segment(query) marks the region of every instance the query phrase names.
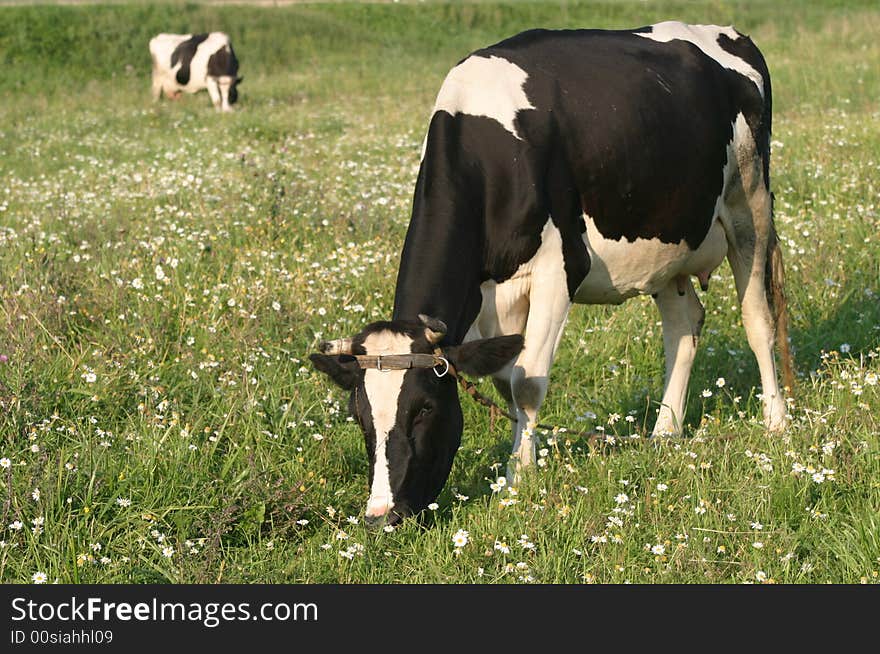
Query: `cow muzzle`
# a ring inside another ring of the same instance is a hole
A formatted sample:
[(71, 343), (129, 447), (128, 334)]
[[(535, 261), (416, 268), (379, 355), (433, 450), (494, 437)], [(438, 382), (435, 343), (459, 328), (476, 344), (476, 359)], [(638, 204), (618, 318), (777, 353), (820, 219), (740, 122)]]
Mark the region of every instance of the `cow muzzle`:
[(365, 514), (364, 521), (366, 526), (371, 529), (377, 529), (389, 526), (395, 526), (402, 522), (407, 512), (393, 510), (389, 507), (385, 512), (371, 512)]

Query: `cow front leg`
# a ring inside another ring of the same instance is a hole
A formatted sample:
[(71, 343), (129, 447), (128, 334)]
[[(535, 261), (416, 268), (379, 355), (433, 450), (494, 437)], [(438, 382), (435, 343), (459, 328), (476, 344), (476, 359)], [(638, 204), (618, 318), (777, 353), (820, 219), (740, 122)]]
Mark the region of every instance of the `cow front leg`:
[(539, 366), (532, 368), (525, 366), (515, 366), (512, 377), (511, 388), (514, 399), (514, 409), (517, 420), (513, 427), (513, 446), (511, 458), (508, 463), (507, 474), (512, 483), (518, 481), (521, 471), (531, 466), (536, 461), (536, 443), (534, 431), (538, 412), (548, 390), (549, 370), (540, 375)]
[(560, 266), (556, 273), (532, 286), (529, 298), (530, 304), (525, 333), (524, 347), (510, 373), (510, 384), (512, 403), (517, 420), (513, 427), (513, 449), (507, 472), (510, 479), (514, 481), (518, 480), (520, 471), (532, 465), (536, 459), (536, 441), (534, 431), (538, 413), (547, 393), (550, 369), (568, 316), (571, 305), (567, 290), (564, 269)]
[[(505, 400), (508, 412), (515, 420), (512, 425), (512, 438), (513, 444), (512, 453), (506, 469), (507, 479), (516, 484), (521, 469), (532, 464), (536, 458), (536, 444), (532, 433), (538, 410), (547, 392), (547, 374), (540, 375), (530, 374), (525, 371), (530, 369), (534, 372), (536, 368), (532, 363), (524, 361), (522, 357), (493, 375), (492, 380), (496, 389)], [(529, 347), (527, 339), (524, 348)]]
[(223, 77), (218, 80), (218, 84), (221, 97), (221, 105), (220, 107), (223, 112), (228, 112), (233, 111), (229, 101), (230, 91), (233, 79), (229, 77)]
[(163, 81), (161, 76), (154, 73), (152, 77), (151, 95), (153, 102), (157, 102), (160, 100), (163, 88)]
[(655, 296), (655, 301), (661, 315), (666, 369), (664, 391), (663, 397), (652, 435), (657, 436), (677, 435), (681, 433), (684, 416), (688, 383), (697, 348), (698, 340), (704, 320), (705, 310), (697, 297), (689, 278), (675, 278)]
[(219, 85), (216, 79), (208, 77), (206, 81), (206, 86), (213, 105), (218, 111), (222, 109), (222, 100)]

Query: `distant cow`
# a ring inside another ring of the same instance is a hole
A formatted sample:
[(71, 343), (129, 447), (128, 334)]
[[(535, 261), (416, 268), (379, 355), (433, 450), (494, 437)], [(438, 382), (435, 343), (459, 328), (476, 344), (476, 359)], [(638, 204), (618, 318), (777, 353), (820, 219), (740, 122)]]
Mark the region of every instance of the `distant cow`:
[(774, 227), (770, 183), (771, 83), (765, 60), (752, 41), (732, 28), (669, 22), (632, 30), (531, 30), (471, 54), (449, 72), (438, 94), (425, 143), (397, 280), (392, 321), (373, 323), (354, 336), (325, 343), (311, 361), (351, 394), (350, 407), (364, 433), (370, 464), (370, 496), (366, 512), (368, 524), (393, 523), (426, 507), (442, 490), (461, 440), (463, 422), (455, 378), (458, 374), (491, 375), (516, 418), (510, 475), (535, 462), (534, 424), (548, 388), (549, 372), (572, 304), (617, 304), (640, 293), (653, 295), (660, 313), (666, 358), (665, 390), (653, 431), (654, 436), (681, 433), (688, 382), (705, 313), (689, 278), (695, 276), (706, 291), (711, 273), (727, 258), (733, 273), (748, 342), (757, 359), (762, 384), (765, 425), (774, 432), (786, 426), (786, 404), (778, 384), (773, 349), (774, 333), (778, 334), (787, 379), (792, 378), (787, 345), (782, 256)]
[(152, 94), (154, 101), (158, 100), (163, 92), (168, 98), (177, 99), (182, 91), (194, 93), (207, 88), (213, 104), (218, 110), (231, 111), (231, 105), (237, 101), (237, 86), (242, 80), (238, 75), (238, 62), (228, 36), (220, 31), (195, 35), (160, 34), (150, 40), (149, 47), (153, 63), (152, 78)]

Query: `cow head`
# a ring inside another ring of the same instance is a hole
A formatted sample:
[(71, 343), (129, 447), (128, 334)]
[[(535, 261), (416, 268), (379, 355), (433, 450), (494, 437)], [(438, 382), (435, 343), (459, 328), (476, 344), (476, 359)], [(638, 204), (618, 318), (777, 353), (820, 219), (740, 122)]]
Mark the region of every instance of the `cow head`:
[(398, 320), (372, 323), (354, 337), (321, 344), (322, 353), (309, 356), (313, 365), (350, 393), (349, 409), (363, 431), (369, 463), (370, 496), (366, 509), (367, 525), (395, 524), (405, 517), (419, 513), (437, 498), (449, 475), (455, 454), (461, 442), (463, 421), (454, 374), (444, 374), (444, 366), (398, 370), (362, 369), (355, 355), (435, 354), (448, 360), (455, 372), (478, 377), (497, 372), (519, 353), (524, 339), (518, 335), (478, 340), (455, 346), (439, 347), (447, 329), (441, 321), (422, 315), (419, 321)]
[(232, 83), (229, 90), (228, 98), (228, 102), (231, 106), (236, 103), (238, 99), (238, 93), (237, 89), (238, 85), (242, 83), (243, 79), (243, 76), (238, 76)]

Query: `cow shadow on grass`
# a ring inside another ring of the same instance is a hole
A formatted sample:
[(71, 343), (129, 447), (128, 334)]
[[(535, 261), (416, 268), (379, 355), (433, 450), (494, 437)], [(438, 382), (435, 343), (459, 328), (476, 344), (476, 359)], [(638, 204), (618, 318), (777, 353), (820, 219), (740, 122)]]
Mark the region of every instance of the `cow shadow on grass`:
[[(841, 285), (827, 282), (821, 288), (815, 283), (788, 289), (789, 334), (795, 372), (795, 387), (789, 394), (797, 402), (802, 393), (799, 389), (822, 366), (823, 354), (834, 350), (857, 360), (880, 345), (880, 298), (874, 290), (853, 284)], [(714, 334), (710, 320), (704, 328), (691, 379), (685, 425), (694, 428), (705, 413), (729, 414), (733, 409), (732, 398), (738, 395), (743, 399), (739, 409), (745, 412), (745, 419), (762, 419), (761, 401), (756, 397), (761, 391), (760, 376), (755, 358), (748, 344), (738, 311), (736, 328)], [(779, 348), (775, 349), (780, 386), (782, 381)], [(725, 377), (725, 386), (720, 392), (715, 383), (718, 377)], [(702, 389), (713, 390), (713, 396), (705, 400), (701, 395)], [(816, 301), (811, 297), (820, 293), (827, 296)]]
[(796, 367), (800, 378), (807, 377), (821, 365), (823, 352), (835, 350), (856, 359), (880, 347), (880, 289), (848, 284), (834, 287), (839, 300), (829, 309), (825, 309), (817, 303), (808, 301), (799, 302), (793, 306), (789, 299), (790, 311), (794, 316), (791, 334)]

